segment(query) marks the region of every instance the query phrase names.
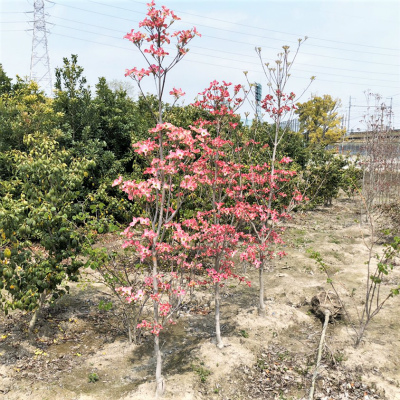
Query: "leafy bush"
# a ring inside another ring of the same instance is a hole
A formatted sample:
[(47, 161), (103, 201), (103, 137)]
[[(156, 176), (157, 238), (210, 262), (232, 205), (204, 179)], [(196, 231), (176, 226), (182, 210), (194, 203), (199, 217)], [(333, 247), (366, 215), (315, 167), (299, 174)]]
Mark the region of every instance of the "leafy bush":
[(85, 159), (76, 159), (71, 156), (70, 152), (59, 147), (56, 138), (60, 132), (55, 130), (52, 137), (38, 133), (24, 136), (24, 141), (27, 151), (19, 151), (15, 150), (10, 153), (11, 167), (13, 178), (9, 181), (2, 182), (4, 196), (0, 205), (0, 218), (1, 246), (0, 257), (2, 261), (0, 268), (1, 288), (6, 290), (0, 293), (1, 304), (5, 311), (16, 308), (32, 311), (37, 309), (46, 299), (54, 300), (69, 290), (68, 286), (60, 286), (66, 278), (73, 281), (77, 280), (82, 262), (78, 259), (84, 238), (83, 231), (78, 229), (72, 217), (77, 213), (77, 205), (75, 201), (79, 196), (83, 180), (92, 162)]
[(327, 206), (332, 204), (332, 200), (338, 197), (340, 189), (343, 189), (349, 196), (354, 194), (355, 190), (360, 187), (361, 170), (358, 169), (355, 164), (350, 162), (348, 159), (322, 147), (314, 147), (311, 151), (309, 160), (305, 168), (300, 176), (300, 187), (310, 200), (308, 206), (314, 206), (319, 204), (323, 204)]

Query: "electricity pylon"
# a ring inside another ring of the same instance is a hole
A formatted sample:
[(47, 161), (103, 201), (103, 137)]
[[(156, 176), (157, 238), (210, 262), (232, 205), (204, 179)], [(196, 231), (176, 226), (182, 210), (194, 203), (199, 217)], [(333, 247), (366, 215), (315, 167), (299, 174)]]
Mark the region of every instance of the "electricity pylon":
[(51, 96), (52, 94), (52, 78), (48, 50), (47, 35), (48, 31), (46, 27), (44, 4), (44, 0), (34, 0), (34, 14), (33, 29), (32, 46), (30, 72), (30, 79), (38, 83), (40, 87), (44, 90)]

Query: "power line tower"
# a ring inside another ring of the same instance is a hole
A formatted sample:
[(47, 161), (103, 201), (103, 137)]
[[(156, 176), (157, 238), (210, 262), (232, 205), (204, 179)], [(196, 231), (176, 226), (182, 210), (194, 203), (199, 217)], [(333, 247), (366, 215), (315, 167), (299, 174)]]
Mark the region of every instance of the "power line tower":
[(52, 78), (49, 57), (47, 39), (47, 35), (48, 31), (46, 27), (44, 4), (44, 0), (34, 0), (34, 14), (33, 29), (32, 46), (30, 72), (30, 79), (36, 81), (50, 96), (52, 93)]

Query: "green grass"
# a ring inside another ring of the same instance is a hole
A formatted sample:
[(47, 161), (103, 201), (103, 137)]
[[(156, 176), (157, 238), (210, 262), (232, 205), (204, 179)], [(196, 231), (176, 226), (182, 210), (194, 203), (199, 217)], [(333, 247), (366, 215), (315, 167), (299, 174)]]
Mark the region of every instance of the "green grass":
[[(201, 365), (200, 366), (192, 365), (192, 370), (198, 374), (201, 383), (205, 383), (207, 379), (208, 376), (211, 375), (211, 371), (205, 368)], [(200, 363), (203, 364), (205, 363)]]

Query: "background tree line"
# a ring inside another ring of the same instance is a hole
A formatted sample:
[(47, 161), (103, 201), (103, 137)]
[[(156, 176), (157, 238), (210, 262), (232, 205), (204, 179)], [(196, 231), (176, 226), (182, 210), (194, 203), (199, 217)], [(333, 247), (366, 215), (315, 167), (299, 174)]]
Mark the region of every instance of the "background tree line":
[[(140, 205), (126, 200), (120, 191), (110, 185), (119, 174), (131, 179), (140, 179), (145, 161), (132, 151), (131, 144), (147, 138), (149, 129), (155, 125), (154, 117), (147, 102), (140, 96), (136, 100), (130, 97), (124, 87), (113, 89), (104, 77), (99, 78), (94, 90), (89, 87), (76, 55), (63, 59), (63, 67), (57, 68), (54, 97), (48, 98), (37, 84), (17, 77), (15, 82), (7, 76), (0, 64), (0, 277), (1, 305), (5, 312), (15, 308), (34, 311), (46, 301), (52, 301), (69, 290), (66, 280), (77, 280), (83, 263), (79, 255), (89, 246), (95, 234), (119, 229), (119, 224), (127, 224), (132, 216), (141, 214)], [(359, 182), (359, 170), (346, 159), (326, 149), (326, 145), (338, 139), (344, 133), (339, 129), (340, 121), (334, 111), (337, 103), (327, 95), (298, 105), (298, 111), (302, 133), (288, 132), (279, 148), (279, 157), (289, 157), (294, 161), (292, 168), (299, 172), (294, 183), (309, 199), (307, 207), (331, 203), (341, 188), (351, 196)], [(191, 105), (183, 106), (163, 104), (163, 120), (185, 128), (201, 117), (211, 120), (215, 117), (204, 110)], [(236, 140), (251, 140), (270, 145), (275, 126), (255, 120), (251, 126), (246, 126), (241, 124), (241, 137)], [(188, 215), (201, 206), (205, 199), (193, 198), (182, 214)], [(248, 154), (248, 163), (262, 162), (263, 152)], [(33, 313), (33, 326), (37, 313)]]

